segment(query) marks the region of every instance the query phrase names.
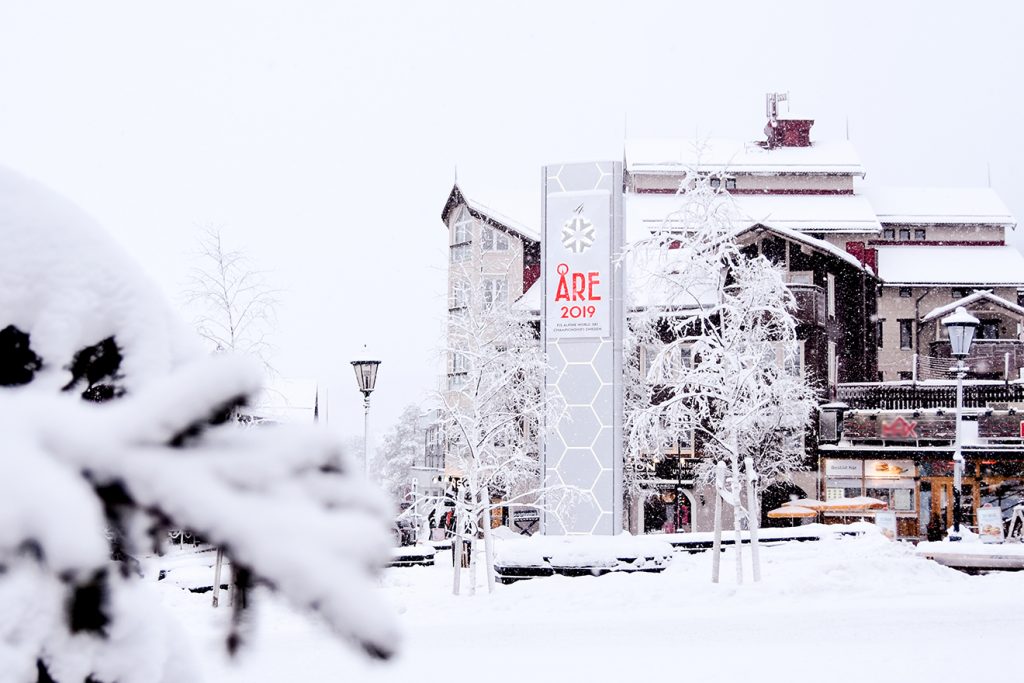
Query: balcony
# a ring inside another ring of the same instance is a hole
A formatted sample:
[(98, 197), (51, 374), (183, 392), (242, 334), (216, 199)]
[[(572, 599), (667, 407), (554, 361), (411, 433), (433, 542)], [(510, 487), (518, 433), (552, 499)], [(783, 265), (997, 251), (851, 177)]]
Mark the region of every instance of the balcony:
[(787, 286), (793, 294), (796, 302), (795, 315), (799, 323), (824, 327), (827, 319), (827, 308), (825, 290), (821, 287), (814, 285), (792, 283)]
[[(940, 408), (953, 408), (956, 403), (956, 384), (952, 381), (918, 383), (907, 381), (903, 382), (840, 384), (837, 388), (837, 399), (855, 409), (906, 410)], [(967, 380), (964, 385), (964, 407), (969, 408), (985, 408), (997, 404), (1024, 403), (1024, 383), (1014, 382)]]
[[(971, 372), (971, 376), (990, 379), (1014, 380), (1020, 378), (1020, 368), (1024, 367), (1024, 341), (1016, 339), (975, 339), (971, 346), (971, 352), (965, 361)], [(929, 342), (929, 356), (936, 361), (945, 362), (950, 366), (956, 364), (951, 355), (948, 339)]]

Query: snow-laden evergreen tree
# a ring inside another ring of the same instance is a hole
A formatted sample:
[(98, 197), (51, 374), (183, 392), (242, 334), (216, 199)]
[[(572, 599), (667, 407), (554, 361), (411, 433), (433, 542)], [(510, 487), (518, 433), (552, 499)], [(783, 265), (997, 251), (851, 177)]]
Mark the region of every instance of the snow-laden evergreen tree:
[[(815, 390), (799, 372), (794, 299), (780, 270), (763, 256), (741, 248), (736, 210), (728, 194), (711, 183), (712, 176), (692, 172), (681, 184), (678, 209), (667, 217), (657, 234), (632, 246), (626, 259), (644, 285), (646, 306), (630, 318), (634, 346), (646, 356), (645, 381), (653, 388), (652, 405), (631, 404), (627, 414), (629, 450), (636, 457), (657, 453), (674, 440), (689, 439), (692, 430), (707, 456), (697, 470), (704, 483), (713, 483), (715, 463), (724, 460), (731, 477), (722, 498), (733, 506), (737, 540), (744, 517), (755, 530), (759, 511), (744, 508), (744, 460), (751, 458), (761, 488), (805, 466), (802, 435), (815, 402)], [(738, 578), (742, 578), (742, 554), (736, 553)]]
[[(493, 561), (490, 514), (496, 508), (534, 503), (541, 488), (537, 427), (546, 416), (551, 420), (560, 407), (540, 395), (547, 361), (538, 339), (536, 322), (514, 310), (501, 292), (477, 284), (470, 272), (455, 280), (454, 304), (447, 334), (448, 385), (438, 392), (439, 422), (446, 441), (446, 471), (455, 474), (460, 484), (445, 493), (445, 502), (456, 509), (456, 532), (472, 546), (480, 533), (484, 537), (488, 588), (493, 590)], [(471, 549), (469, 592), (474, 592), (478, 553)], [(454, 591), (460, 593), (460, 571), (456, 568)]]
[(376, 456), (371, 464), (371, 479), (377, 481), (397, 506), (404, 502), (409, 502), (408, 497), (412, 473), (417, 460), (423, 456), (425, 434), (421, 419), (422, 410), (416, 404), (410, 404), (404, 408), (397, 421), (390, 431), (385, 435), (382, 445), (376, 451)]
[(259, 365), (224, 353), (210, 358), (190, 331), (177, 321), (152, 285), (77, 208), (34, 183), (0, 167), (0, 373), (0, 670), (5, 681), (77, 683), (190, 683), (202, 679), (180, 631), (140, 575), (146, 557), (160, 553), (169, 529), (186, 529), (224, 548), (232, 564), (233, 620), (224, 642), (232, 653), (245, 642), (248, 609), (256, 587), (277, 592), (296, 606), (314, 612), (372, 657), (389, 657), (397, 644), (394, 624), (373, 590), (375, 576), (388, 555), (387, 508), (382, 496), (366, 487), (327, 435), (313, 428), (242, 428), (231, 417), (235, 409), (253, 398), (262, 384)]

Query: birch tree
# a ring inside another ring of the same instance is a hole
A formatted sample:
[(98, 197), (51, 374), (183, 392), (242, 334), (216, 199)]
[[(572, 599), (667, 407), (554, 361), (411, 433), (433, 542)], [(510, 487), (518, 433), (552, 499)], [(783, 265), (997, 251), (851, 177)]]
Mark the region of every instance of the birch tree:
[[(536, 324), (525, 315), (511, 310), (506, 299), (481, 286), (474, 286), (468, 273), (456, 282), (456, 297), (461, 305), (449, 317), (447, 356), (449, 384), (438, 396), (440, 425), (446, 440), (446, 469), (456, 474), (460, 484), (444, 494), (444, 503), (456, 509), (456, 544), (466, 541), (470, 547), (470, 593), (475, 592), (477, 565), (476, 539), (481, 533), (484, 539), (488, 588), (493, 591), (494, 577), (490, 514), (495, 508), (533, 503), (540, 490), (540, 466), (538, 452), (537, 425), (556, 414), (559, 407), (541, 397), (546, 360), (538, 339)], [(454, 593), (460, 593), (461, 572), (457, 562), (453, 582)]]
[[(654, 405), (637, 408), (629, 413), (627, 431), (631, 452), (657, 452), (668, 440), (685, 437), (693, 430), (704, 447), (705, 458), (697, 470), (702, 481), (714, 482), (715, 461), (725, 461), (729, 475), (721, 498), (734, 508), (737, 580), (742, 581), (742, 559), (739, 542), (742, 519), (747, 518), (756, 554), (757, 511), (753, 500), (744, 504), (744, 464), (748, 459), (760, 487), (803, 467), (802, 434), (814, 405), (815, 391), (798, 372), (795, 302), (781, 271), (762, 256), (745, 253), (738, 243), (735, 209), (726, 192), (712, 186), (709, 175), (690, 174), (681, 185), (678, 210), (667, 217), (659, 233), (631, 247), (629, 267), (636, 268), (646, 276), (650, 305), (632, 320), (640, 344), (651, 349), (645, 380), (655, 387)], [(755, 580), (759, 577), (755, 556)]]
[(195, 312), (194, 325), (198, 333), (218, 351), (229, 351), (255, 358), (269, 371), (273, 370), (270, 359), (273, 348), (270, 339), (276, 320), (277, 293), (269, 286), (264, 272), (259, 270), (243, 251), (226, 247), (219, 229), (205, 229), (199, 240), (196, 265), (191, 269), (185, 294), (186, 302)]

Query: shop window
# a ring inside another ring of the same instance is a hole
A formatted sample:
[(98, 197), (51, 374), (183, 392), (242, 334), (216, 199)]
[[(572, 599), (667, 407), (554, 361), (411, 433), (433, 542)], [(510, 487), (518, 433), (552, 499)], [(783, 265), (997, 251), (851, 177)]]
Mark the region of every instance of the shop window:
[(913, 319), (899, 319), (900, 349), (913, 349)]
[(495, 229), (489, 226), (484, 226), (481, 230), (481, 243), (483, 251), (500, 251), (498, 252), (508, 251), (509, 247), (509, 240), (507, 235), (503, 231)]
[(912, 287), (899, 287), (899, 297), (904, 298), (910, 298), (912, 295)]
[(926, 240), (926, 229), (914, 229), (914, 239), (921, 241)]
[(899, 241), (909, 241), (911, 237), (911, 233), (910, 229), (905, 228), (899, 230)]
[(888, 240), (895, 240), (895, 228), (883, 228), (883, 239)]

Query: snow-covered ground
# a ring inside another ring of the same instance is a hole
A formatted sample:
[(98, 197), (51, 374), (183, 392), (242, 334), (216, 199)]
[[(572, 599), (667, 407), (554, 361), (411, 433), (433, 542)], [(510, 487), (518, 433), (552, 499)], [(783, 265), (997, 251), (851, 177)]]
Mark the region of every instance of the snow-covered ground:
[(1024, 605), (1024, 572), (968, 576), (916, 556), (912, 547), (872, 536), (786, 545), (763, 549), (763, 583), (737, 586), (730, 551), (724, 556), (722, 585), (709, 583), (711, 554), (677, 554), (664, 574), (611, 575), (598, 578), (544, 578), (498, 587), (494, 595), (451, 596), (451, 569), (442, 553), (437, 567), (388, 569), (380, 586), (398, 613), (405, 639), (398, 659), (389, 664), (370, 664), (320, 626), (264, 594), (256, 618), (252, 645), (234, 665), (225, 662), (217, 647), (228, 611), (216, 612), (209, 607), (209, 595), (195, 595), (166, 584), (159, 587), (162, 599), (189, 627), (190, 636), (215, 681), (402, 681), (467, 679), (493, 681), (635, 681), (652, 680), (753, 681), (851, 681), (980, 680), (1016, 669), (1014, 654)]

